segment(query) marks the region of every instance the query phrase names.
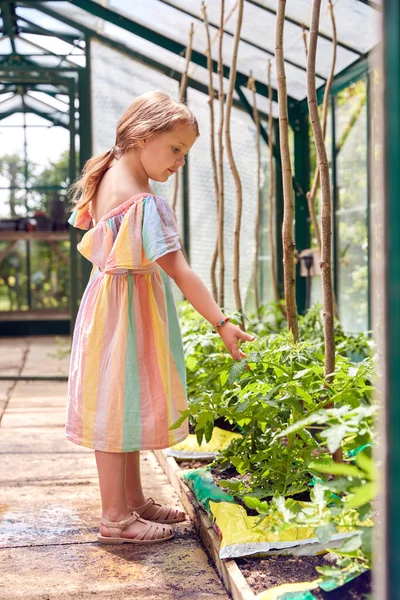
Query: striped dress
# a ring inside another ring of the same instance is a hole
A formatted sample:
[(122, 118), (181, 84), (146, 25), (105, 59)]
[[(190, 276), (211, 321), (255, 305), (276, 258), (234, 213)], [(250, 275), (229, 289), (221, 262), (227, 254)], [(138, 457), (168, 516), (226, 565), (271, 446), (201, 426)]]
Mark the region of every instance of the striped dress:
[(79, 445), (107, 452), (127, 452), (170, 447), (186, 438), (188, 434), (187, 421), (178, 429), (169, 431), (169, 427), (187, 406), (186, 374), (181, 332), (172, 290), (172, 281), (155, 261), (166, 254), (180, 249), (175, 213), (163, 199), (147, 193), (136, 195), (108, 213), (93, 227), (91, 205), (73, 212), (69, 220), (70, 224), (87, 231), (78, 245), (79, 252), (93, 264), (92, 272), (81, 302), (74, 330), (69, 374), (66, 435), (69, 440)]

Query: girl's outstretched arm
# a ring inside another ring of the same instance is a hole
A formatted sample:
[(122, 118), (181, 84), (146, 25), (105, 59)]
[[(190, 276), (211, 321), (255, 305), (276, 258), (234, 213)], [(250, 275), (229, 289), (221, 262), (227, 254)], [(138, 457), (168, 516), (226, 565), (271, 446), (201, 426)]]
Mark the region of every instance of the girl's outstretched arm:
[[(158, 259), (157, 262), (161, 267), (175, 282), (185, 297), (198, 312), (213, 325), (223, 319), (224, 315), (200, 277), (191, 269), (180, 250), (169, 253)], [(247, 355), (239, 349), (239, 340), (248, 341), (252, 341), (256, 338), (244, 332), (234, 324), (228, 322), (218, 329), (220, 335), (228, 351), (235, 360), (240, 360)]]

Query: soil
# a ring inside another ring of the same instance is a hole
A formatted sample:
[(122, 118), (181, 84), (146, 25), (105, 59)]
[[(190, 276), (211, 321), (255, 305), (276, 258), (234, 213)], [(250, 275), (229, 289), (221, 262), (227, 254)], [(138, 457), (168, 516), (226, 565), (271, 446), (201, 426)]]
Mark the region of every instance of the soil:
[[(312, 557), (288, 556), (281, 555), (271, 556), (263, 559), (255, 558), (249, 558), (235, 559), (237, 563), (253, 592), (258, 594), (270, 588), (289, 583), (312, 581), (320, 576), (314, 567), (321, 566), (332, 566), (336, 563), (332, 554), (328, 553), (321, 556)], [(371, 572), (366, 572), (349, 583), (334, 591), (328, 593), (318, 588), (311, 591), (317, 600), (364, 600), (367, 594), (371, 594)]]
[[(248, 558), (236, 559), (236, 562), (254, 593), (258, 594), (270, 588), (287, 583), (309, 581), (315, 580), (320, 576), (315, 567), (320, 566), (335, 565), (335, 560), (332, 554), (327, 553), (316, 557), (298, 556), (272, 555), (266, 558)], [(371, 591), (371, 575), (369, 571), (337, 590), (328, 593), (318, 588), (311, 592), (317, 600), (364, 600)], [(239, 479), (243, 480), (245, 476), (239, 475), (234, 467), (223, 470), (216, 466), (211, 468), (212, 475), (218, 479)], [(188, 460), (179, 462), (179, 468), (184, 469), (189, 469), (205, 467), (208, 463), (204, 461)], [(236, 498), (237, 503), (244, 507), (250, 516), (257, 516), (258, 512), (247, 507), (240, 499)], [(302, 500), (309, 500), (309, 491), (296, 495), (295, 499)]]
[(183, 461), (177, 460), (177, 462), (180, 468), (184, 470), (203, 468), (207, 466), (208, 462), (203, 460), (204, 461), (194, 460), (187, 460)]

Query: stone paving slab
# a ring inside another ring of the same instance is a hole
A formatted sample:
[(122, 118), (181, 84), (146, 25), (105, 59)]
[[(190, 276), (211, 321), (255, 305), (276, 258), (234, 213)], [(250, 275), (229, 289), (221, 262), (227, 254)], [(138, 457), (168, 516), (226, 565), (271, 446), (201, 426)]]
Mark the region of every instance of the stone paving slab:
[(1, 338), (0, 351), (0, 375), (17, 375), (23, 363), (23, 357), (28, 347), (28, 343), (25, 338), (17, 337), (19, 338)]
[[(96, 540), (101, 510), (94, 451), (70, 443), (64, 436), (64, 425), (67, 384), (63, 382), (22, 381), (13, 386), (0, 431), (0, 600), (24, 599), (29, 600), (122, 600), (134, 598), (141, 600), (228, 600), (228, 595), (200, 544), (191, 521), (177, 524), (175, 540), (150, 546), (141, 545), (101, 546)], [(142, 481), (145, 493), (164, 503), (179, 505), (179, 500), (152, 452), (141, 452)], [(28, 369), (40, 369), (40, 356), (47, 374), (56, 372), (61, 366), (52, 363), (49, 339), (40, 348), (40, 338), (29, 342), (29, 353), (27, 359)], [(37, 356), (30, 359), (32, 349)]]
[(5, 549), (0, 551), (0, 562), (2, 570), (2, 578), (0, 584), (0, 598), (3, 600), (16, 598), (50, 600), (78, 599), (83, 600), (115, 600), (119, 599), (160, 600), (227, 600), (228, 596), (191, 531), (164, 544), (159, 544), (149, 547), (131, 545), (103, 547), (96, 544), (70, 544), (29, 548)]
[(67, 393), (66, 382), (50, 381), (18, 381), (13, 392), (10, 402), (10, 407), (18, 407), (34, 409), (34, 408), (47, 407), (52, 408), (61, 407), (65, 409)]
[(65, 336), (32, 336), (28, 338), (29, 346), (29, 352), (21, 375), (68, 375), (69, 364), (70, 358), (70, 354), (65, 354), (65, 352), (70, 346), (69, 337)]

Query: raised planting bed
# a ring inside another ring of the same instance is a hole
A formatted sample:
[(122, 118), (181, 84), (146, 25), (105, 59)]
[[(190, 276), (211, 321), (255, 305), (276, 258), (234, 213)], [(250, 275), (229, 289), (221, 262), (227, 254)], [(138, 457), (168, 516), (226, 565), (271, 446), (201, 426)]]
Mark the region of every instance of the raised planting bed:
[[(221, 541), (208, 513), (202, 508), (195, 496), (181, 477), (186, 470), (205, 466), (203, 461), (183, 461), (178, 464), (174, 457), (167, 456), (168, 451), (154, 451), (157, 459), (177, 492), (186, 511), (194, 522), (196, 529), (226, 588), (234, 600), (277, 600), (284, 597), (285, 592), (298, 593), (290, 597), (305, 600), (363, 600), (371, 590), (370, 572), (367, 572), (338, 589), (327, 592), (314, 585), (314, 589), (308, 592), (291, 585), (280, 588), (285, 584), (301, 584), (301, 582), (314, 582), (321, 577), (314, 567), (331, 566), (335, 565), (335, 559), (331, 553), (325, 553), (315, 556), (286, 555), (282, 554), (261, 557), (220, 558)], [(248, 514), (253, 511), (247, 509)]]

